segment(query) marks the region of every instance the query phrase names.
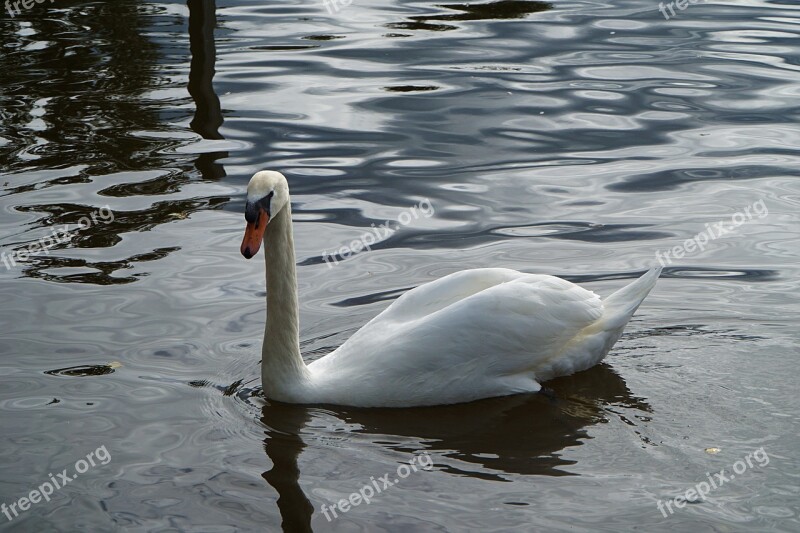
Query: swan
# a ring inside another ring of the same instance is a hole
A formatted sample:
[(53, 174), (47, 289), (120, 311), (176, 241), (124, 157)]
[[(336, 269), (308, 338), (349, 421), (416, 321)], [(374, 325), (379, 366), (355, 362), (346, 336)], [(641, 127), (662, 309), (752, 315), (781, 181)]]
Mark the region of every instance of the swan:
[(259, 171), (249, 181), (245, 209), (246, 229), (241, 248), (242, 255), (249, 260), (265, 245), (267, 316), (262, 349), (262, 386), (266, 399), (295, 404), (328, 404), (358, 407), (408, 407), (453, 404), (485, 398), (540, 391), (542, 381), (588, 369), (602, 360), (620, 336), (625, 325), (654, 286), (662, 269), (658, 266), (603, 300), (592, 292), (558, 277), (525, 273), (503, 268), (480, 268), (457, 272), (409, 290), (332, 352), (306, 365), (300, 355), (298, 299), (290, 197), (287, 179), (277, 171)]

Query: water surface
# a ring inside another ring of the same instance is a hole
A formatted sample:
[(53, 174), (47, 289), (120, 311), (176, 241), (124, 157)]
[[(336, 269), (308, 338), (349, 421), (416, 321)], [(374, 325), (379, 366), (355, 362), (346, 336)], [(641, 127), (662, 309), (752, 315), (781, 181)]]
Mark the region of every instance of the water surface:
[[(797, 371), (799, 162), (797, 5), (775, 1), (697, 2), (666, 21), (654, 0), (501, 1), (465, 4), (357, 0), (329, 11), (322, 2), (93, 2), (55, 1), (0, 20), (0, 186), (0, 251), (11, 257), (66, 224), (71, 237), (15, 265), (0, 264), (0, 413), (4, 435), (1, 503), (10, 504), (103, 445), (111, 456), (44, 501), (0, 526), (11, 531), (610, 531), (795, 531), (800, 530)], [(304, 358), (311, 362), (334, 348), (407, 289), (462, 268), (498, 266), (561, 276), (605, 295), (639, 275), (670, 250), (664, 275), (603, 365), (547, 384), (547, 392), (447, 407), (389, 411), (275, 405), (260, 396), (259, 360), (265, 308), (263, 264), (239, 256), (244, 191), (249, 176), (265, 167), (284, 171), (292, 186)], [(434, 461), (431, 469), (411, 473), (373, 499), (328, 521), (322, 510), (422, 454)], [(762, 448), (770, 462), (751, 466), (700, 501), (663, 514), (657, 507)], [(327, 255), (387, 221), (397, 229), (366, 251), (332, 264)], [(679, 258), (673, 250), (720, 221), (730, 224), (747, 211), (740, 226)], [(404, 212), (428, 199), (435, 214), (399, 224)]]

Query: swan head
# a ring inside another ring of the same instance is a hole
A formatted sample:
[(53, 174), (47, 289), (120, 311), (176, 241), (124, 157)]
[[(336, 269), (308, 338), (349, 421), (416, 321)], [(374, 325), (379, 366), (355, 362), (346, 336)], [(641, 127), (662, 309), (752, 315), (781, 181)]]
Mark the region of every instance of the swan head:
[(241, 248), (242, 255), (248, 259), (256, 255), (262, 244), (265, 231), (270, 219), (274, 217), (289, 201), (289, 192), (287, 180), (281, 173), (267, 170), (256, 173), (251, 179), (248, 186), (245, 209), (245, 218), (247, 222), (247, 226)]

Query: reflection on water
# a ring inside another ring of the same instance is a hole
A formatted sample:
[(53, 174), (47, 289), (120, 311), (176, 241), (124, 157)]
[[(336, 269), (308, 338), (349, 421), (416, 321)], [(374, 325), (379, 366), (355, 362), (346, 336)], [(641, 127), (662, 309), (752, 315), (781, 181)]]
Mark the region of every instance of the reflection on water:
[[(31, 14), (19, 22), (4, 20), (4, 48), (17, 51), (0, 57), (5, 86), (0, 151), (5, 173), (18, 173), (39, 169), (28, 179), (7, 179), (3, 194), (24, 196), (34, 193), (47, 203), (27, 201), (16, 209), (37, 216), (17, 238), (4, 244), (7, 249), (20, 250), (37, 240), (50, 225), (72, 224), (104, 204), (105, 197), (126, 198), (141, 196), (163, 197), (175, 193), (191, 180), (190, 160), (173, 152), (185, 142), (174, 138), (157, 101), (147, 99), (156, 86), (171, 82), (158, 70), (159, 48), (146, 34), (146, 28), (157, 9), (131, 0), (109, 6), (101, 4), (65, 9), (57, 20)], [(104, 261), (59, 254), (62, 249), (115, 247), (127, 234), (141, 232), (199, 211), (223, 205), (229, 197), (209, 197), (156, 202), (133, 209), (114, 208), (115, 223), (81, 232), (67, 244), (56, 245), (49, 254), (33, 256), (20, 272), (26, 276), (70, 283), (121, 284), (133, 282), (138, 278), (119, 273), (137, 263), (157, 260), (181, 248), (169, 245)], [(214, 69), (214, 2), (190, 2), (192, 58), (189, 87), (197, 106), (192, 128), (205, 138), (220, 139), (217, 129), (222, 122), (219, 103), (211, 85)], [(205, 179), (217, 179), (226, 175), (216, 160), (227, 156), (227, 152), (200, 153), (195, 165)], [(84, 184), (92, 196), (83, 198), (63, 192), (67, 186)]]
[[(73, 238), (8, 269), (0, 259), (0, 407), (7, 444), (0, 451), (7, 467), (0, 501), (14, 502), (39, 480), (105, 443), (114, 469), (85, 476), (75, 488), (29, 510), (9, 527), (25, 531), (197, 530), (375, 531), (545, 530), (556, 531), (697, 530), (797, 531), (797, 398), (791, 383), (800, 349), (796, 331), (798, 279), (798, 153), (795, 7), (789, 3), (699, 4), (666, 22), (654, 4), (507, 0), (463, 4), (354, 2), (332, 15), (321, 2), (266, 4), (254, 0), (38, 4), (18, 17), (0, 17), (0, 254), (11, 254), (107, 205), (114, 221), (77, 229)], [(244, 188), (250, 175), (266, 167), (285, 171), (293, 191), (303, 350), (308, 362), (332, 350), (404, 291), (461, 268), (499, 266), (559, 275), (606, 295), (649, 268), (657, 250), (669, 250), (745, 206), (762, 199), (770, 214), (673, 262), (604, 366), (547, 384), (549, 392), (448, 407), (393, 411), (263, 404), (259, 396), (259, 351), (264, 319), (263, 265), (239, 258)], [(655, 505), (763, 445), (773, 460), (769, 466), (664, 520)], [(424, 450), (436, 465), (329, 524), (318, 511)], [(425, 199), (430, 199), (436, 216), (388, 235), (370, 249), (330, 269), (321, 256)]]
[[(589, 436), (587, 426), (607, 421), (607, 416), (614, 416), (612, 406), (641, 412), (643, 417), (651, 410), (644, 400), (634, 397), (621, 378), (604, 363), (582, 373), (550, 381), (546, 393), (484, 400), (462, 405), (408, 409), (357, 409), (326, 406), (327, 414), (334, 416), (356, 433), (363, 433), (371, 441), (408, 453), (424, 450), (434, 457), (455, 459), (453, 463), (438, 466), (439, 470), (450, 474), (497, 481), (512, 481), (503, 474), (562, 476), (578, 474), (565, 467), (576, 463), (561, 457), (562, 450), (571, 446), (580, 446)], [(298, 482), (302, 475), (297, 459), (307, 445), (301, 436), (317, 409), (272, 403), (263, 407), (261, 420), (267, 427), (265, 450), (274, 467), (263, 476), (279, 494), (278, 503), (285, 531), (309, 531), (313, 508)], [(409, 448), (409, 439), (419, 442), (417, 448)]]
[(277, 503), (282, 519), (283, 531), (311, 532), (311, 517), (314, 510), (299, 484), (300, 471), (298, 467), (298, 457), (305, 447), (300, 432), (310, 419), (305, 408), (286, 405), (271, 405), (264, 408), (261, 420), (268, 428), (267, 437), (264, 442), (264, 448), (273, 465), (272, 469), (263, 474), (264, 479), (279, 493)]
[(429, 21), (464, 21), (497, 20), (523, 18), (527, 15), (553, 8), (551, 3), (529, 0), (501, 0), (493, 2), (466, 4), (451, 4), (439, 5), (438, 7), (458, 12), (438, 15), (413, 16), (408, 18), (414, 22), (391, 23), (385, 26), (394, 29), (440, 31), (457, 30), (457, 26), (438, 23), (433, 23)]
[[(218, 129), (223, 123), (220, 101), (213, 88), (213, 78), (215, 70), (216, 52), (214, 37), (214, 29), (216, 25), (216, 5), (214, 0), (188, 0), (189, 16), (188, 30), (190, 39), (191, 61), (188, 89), (195, 103), (195, 115), (190, 125), (191, 129), (206, 139), (224, 139)], [(196, 164), (204, 179), (220, 179), (226, 176), (223, 166), (215, 161), (228, 157), (228, 151), (202, 153), (198, 158)]]
[(194, 100), (196, 108), (194, 118), (190, 124), (191, 129), (206, 139), (219, 139), (223, 138), (218, 130), (223, 121), (219, 99), (214, 91), (213, 84), (214, 66), (216, 58), (214, 39), (214, 30), (216, 23), (216, 6), (214, 1), (188, 0), (190, 46), (192, 57), (189, 78), (188, 90)]

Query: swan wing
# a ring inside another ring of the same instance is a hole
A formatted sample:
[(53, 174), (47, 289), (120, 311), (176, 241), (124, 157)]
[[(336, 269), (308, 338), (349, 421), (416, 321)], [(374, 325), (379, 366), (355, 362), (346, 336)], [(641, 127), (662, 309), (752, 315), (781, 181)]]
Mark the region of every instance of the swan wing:
[[(603, 314), (603, 304), (597, 295), (562, 279), (550, 276), (526, 274), (506, 269), (477, 269), (459, 272), (409, 291), (355, 334), (337, 350), (308, 366), (316, 379), (318, 388), (334, 402), (363, 399), (374, 405), (393, 405), (413, 398), (413, 404), (424, 405), (435, 397), (436, 403), (452, 403), (494, 395), (537, 391), (540, 381), (551, 376), (556, 365), (561, 370), (566, 364), (561, 357), (580, 336), (581, 331), (598, 321)], [(565, 366), (580, 370), (584, 365), (578, 360)]]

